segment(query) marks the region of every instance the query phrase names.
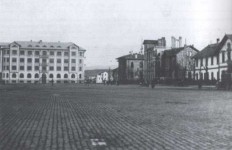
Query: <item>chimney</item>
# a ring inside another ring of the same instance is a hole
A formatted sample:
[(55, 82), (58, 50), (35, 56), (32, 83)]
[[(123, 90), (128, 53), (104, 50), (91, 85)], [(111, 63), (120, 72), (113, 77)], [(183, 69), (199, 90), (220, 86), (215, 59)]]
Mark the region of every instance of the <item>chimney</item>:
[(172, 36), (171, 39), (171, 48), (176, 48), (176, 41), (175, 37)]
[(179, 40), (179, 47), (182, 47), (182, 37), (180, 35)]
[(39, 40), (39, 43), (42, 43), (42, 40)]
[(217, 39), (217, 43), (219, 43), (220, 39), (218, 37)]
[(137, 59), (137, 54), (135, 54), (135, 59)]

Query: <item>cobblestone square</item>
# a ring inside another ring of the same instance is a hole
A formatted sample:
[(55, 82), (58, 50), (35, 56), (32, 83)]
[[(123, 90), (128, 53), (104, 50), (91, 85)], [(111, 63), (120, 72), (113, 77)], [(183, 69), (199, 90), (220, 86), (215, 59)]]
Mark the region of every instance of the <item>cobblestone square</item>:
[(7, 150), (87, 150), (114, 150), (133, 149), (164, 150), (227, 150), (232, 149), (232, 93), (225, 91), (188, 89), (166, 88), (159, 86), (154, 89), (132, 85), (118, 86), (90, 85), (90, 86), (74, 84), (36, 85), (32, 84), (22, 85), (0, 85), (0, 150)]

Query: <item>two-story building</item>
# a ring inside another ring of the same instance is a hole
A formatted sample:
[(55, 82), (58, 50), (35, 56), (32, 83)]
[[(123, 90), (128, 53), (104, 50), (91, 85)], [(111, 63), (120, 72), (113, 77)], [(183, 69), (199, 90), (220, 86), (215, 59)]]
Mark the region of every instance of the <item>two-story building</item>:
[(84, 62), (85, 58), (84, 55), (86, 50), (75, 44), (70, 42), (66, 43), (62, 42), (44, 42), (40, 40), (39, 42), (31, 41), (17, 41), (7, 44), (2, 44), (0, 51), (1, 60), (0, 64), (1, 68), (2, 80), (6, 83), (47, 83), (52, 80), (56, 83), (71, 82), (75, 83), (84, 81)]
[(232, 55), (231, 52), (232, 34), (226, 34), (220, 42), (219, 43), (219, 39), (217, 39), (217, 43), (213, 44), (210, 44), (207, 46), (201, 51), (192, 58), (195, 60), (195, 79), (197, 80), (201, 79), (206, 80), (221, 80), (222, 75), (225, 74), (226, 71), (228, 71), (229, 63), (230, 65)]
[(118, 63), (118, 81), (121, 83), (134, 83), (142, 80), (143, 78), (143, 68), (144, 58), (142, 54), (134, 53), (133, 55), (131, 52), (131, 54), (119, 57), (118, 59), (117, 57)]
[(194, 60), (192, 60), (192, 56), (196, 55), (199, 51), (193, 46), (191, 45), (189, 46), (185, 45), (184, 47), (174, 48), (169, 49), (164, 51), (162, 56), (161, 59), (162, 68), (161, 71), (161, 77), (162, 77), (173, 80), (175, 79), (176, 80), (181, 79), (179, 80), (188, 79), (193, 79), (194, 75)]

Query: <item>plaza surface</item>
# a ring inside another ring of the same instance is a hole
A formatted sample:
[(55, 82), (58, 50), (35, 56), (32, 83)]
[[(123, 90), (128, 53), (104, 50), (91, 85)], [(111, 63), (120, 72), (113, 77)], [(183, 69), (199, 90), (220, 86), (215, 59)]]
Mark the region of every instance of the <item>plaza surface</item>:
[(201, 90), (186, 88), (168, 88), (159, 86), (154, 89), (132, 85), (109, 86), (99, 85), (61, 84), (56, 84), (52, 87), (50, 84), (44, 85), (24, 84), (26, 85), (0, 85), (0, 149), (3, 150), (61, 150), (95, 150), (115, 149), (120, 150), (124, 149), (159, 150), (215, 150), (232, 149), (232, 93), (227, 91), (219, 91), (212, 89), (205, 89)]

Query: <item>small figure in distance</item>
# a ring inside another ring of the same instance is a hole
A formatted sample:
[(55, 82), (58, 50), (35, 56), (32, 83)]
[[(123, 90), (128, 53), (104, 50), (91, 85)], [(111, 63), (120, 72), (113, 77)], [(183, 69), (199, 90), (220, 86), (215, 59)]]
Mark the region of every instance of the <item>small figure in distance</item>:
[(154, 79), (152, 79), (151, 84), (152, 89), (154, 89), (156, 82), (156, 80)]
[(53, 77), (51, 81), (52, 85), (53, 87), (54, 82)]

